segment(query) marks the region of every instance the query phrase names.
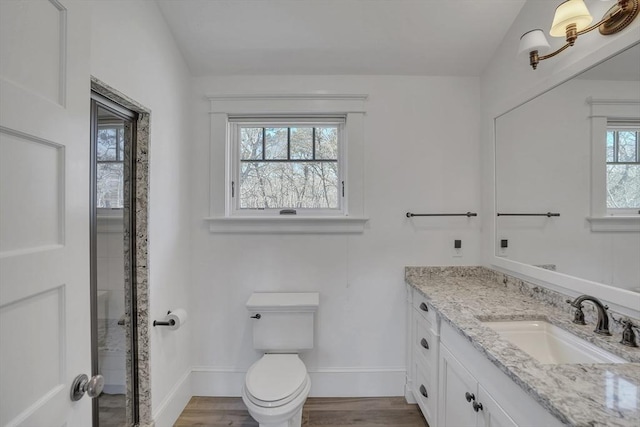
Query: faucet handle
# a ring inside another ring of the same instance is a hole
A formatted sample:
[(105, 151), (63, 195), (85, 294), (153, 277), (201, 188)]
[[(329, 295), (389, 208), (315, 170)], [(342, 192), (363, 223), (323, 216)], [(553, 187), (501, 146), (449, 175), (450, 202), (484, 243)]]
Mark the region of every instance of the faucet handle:
[(631, 326), (637, 329), (639, 327), (638, 326), (634, 324), (632, 320), (628, 318), (621, 317), (617, 319), (612, 315), (614, 314), (609, 313), (609, 315), (614, 322), (621, 325), (626, 326), (627, 324), (631, 324)]
[(574, 300), (568, 299), (566, 299), (566, 303), (570, 304), (571, 306), (576, 308), (578, 309), (582, 309), (583, 307), (584, 306), (580, 303), (577, 303), (578, 299)]
[(587, 324), (586, 323), (584, 319), (584, 314), (582, 310), (583, 307), (581, 303), (576, 303), (576, 301), (573, 301), (567, 298), (566, 302), (576, 309), (574, 312), (574, 316), (573, 323), (583, 325)]
[(624, 329), (622, 333), (622, 337), (620, 343), (626, 346), (633, 347), (638, 347), (638, 344), (636, 342), (636, 335), (633, 330), (634, 329), (640, 332), (639, 328), (631, 319), (627, 318), (616, 319), (613, 315), (610, 315), (615, 322), (624, 326)]
[(636, 335), (632, 329), (640, 330), (637, 325), (633, 323), (630, 319), (626, 319), (621, 322), (625, 327), (622, 333), (622, 337), (620, 343), (627, 346), (632, 347), (638, 347), (636, 340)]

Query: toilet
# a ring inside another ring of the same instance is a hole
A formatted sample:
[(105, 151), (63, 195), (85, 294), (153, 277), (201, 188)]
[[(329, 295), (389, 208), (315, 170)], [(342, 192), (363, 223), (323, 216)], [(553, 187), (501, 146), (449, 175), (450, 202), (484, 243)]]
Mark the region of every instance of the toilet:
[(265, 354), (248, 369), (242, 389), (242, 398), (251, 416), (259, 423), (260, 427), (300, 427), (301, 423), (303, 406), (309, 394), (311, 383), (306, 367), (298, 355), (300, 351), (313, 349), (314, 343), (314, 316), (319, 304), (319, 293), (253, 293), (245, 305), (251, 314), (253, 325), (253, 347)]

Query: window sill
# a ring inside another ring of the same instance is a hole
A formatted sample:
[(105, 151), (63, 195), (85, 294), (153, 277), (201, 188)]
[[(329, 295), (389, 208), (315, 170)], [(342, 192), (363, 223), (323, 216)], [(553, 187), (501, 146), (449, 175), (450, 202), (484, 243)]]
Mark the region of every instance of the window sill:
[(640, 216), (606, 216), (602, 217), (587, 217), (587, 219), (591, 225), (591, 231), (598, 232), (640, 232)]
[(211, 233), (245, 233), (268, 234), (316, 234), (331, 233), (335, 234), (362, 233), (369, 218), (353, 217), (334, 217), (289, 216), (285, 217), (206, 217)]

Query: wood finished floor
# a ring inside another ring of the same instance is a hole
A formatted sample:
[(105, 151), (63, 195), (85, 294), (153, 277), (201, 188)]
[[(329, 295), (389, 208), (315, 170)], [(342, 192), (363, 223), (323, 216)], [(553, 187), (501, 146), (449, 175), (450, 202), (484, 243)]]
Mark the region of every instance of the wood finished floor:
[[(406, 403), (403, 397), (393, 397), (389, 398), (308, 398), (303, 409), (302, 426), (307, 427), (339, 427), (343, 426), (356, 427), (377, 427), (382, 426), (405, 427), (429, 427), (416, 404), (412, 405)], [(241, 398), (201, 397), (192, 397), (190, 401), (173, 427), (201, 426), (216, 427), (224, 426), (241, 427), (258, 427), (258, 423), (251, 418)]]
[(126, 419), (126, 400), (124, 394), (115, 394), (111, 395), (102, 393), (100, 396), (98, 401), (99, 405), (99, 427), (123, 427), (127, 426)]

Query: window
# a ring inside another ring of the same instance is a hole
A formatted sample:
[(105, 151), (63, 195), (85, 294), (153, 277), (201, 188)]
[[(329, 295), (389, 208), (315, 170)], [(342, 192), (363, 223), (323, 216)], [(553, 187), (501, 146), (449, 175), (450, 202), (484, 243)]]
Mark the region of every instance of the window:
[(364, 190), (364, 122), (368, 94), (314, 93), (295, 93), (291, 94), (228, 94), (210, 95), (210, 211), (206, 219), (212, 233), (294, 233), (305, 234), (328, 233), (362, 233), (368, 220), (365, 215)]
[(590, 223), (591, 230), (595, 232), (640, 232), (640, 104), (640, 100), (632, 99), (600, 99), (588, 98), (586, 103), (590, 104), (591, 138), (591, 214), (587, 219)]
[(343, 164), (344, 140), (343, 136), (344, 118), (286, 119), (230, 119), (233, 162), (231, 183), (232, 213), (243, 215), (279, 215), (283, 209), (297, 214), (338, 215), (343, 212), (344, 187)]
[(124, 185), (124, 128), (123, 121), (120, 119), (119, 123), (115, 122), (111, 124), (98, 124), (97, 137), (97, 208), (123, 208), (124, 197), (123, 193)]
[(606, 162), (607, 210), (611, 213), (637, 213), (640, 208), (640, 124), (609, 122), (606, 137)]

